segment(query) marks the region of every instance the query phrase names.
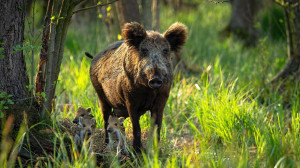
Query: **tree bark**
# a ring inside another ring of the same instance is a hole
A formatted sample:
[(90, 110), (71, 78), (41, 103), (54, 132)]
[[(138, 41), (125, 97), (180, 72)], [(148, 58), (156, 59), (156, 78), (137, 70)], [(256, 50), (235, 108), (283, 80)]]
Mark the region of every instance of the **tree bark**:
[(23, 9), (25, 5), (24, 1), (16, 0), (1, 0), (0, 5), (0, 18), (1, 22), (0, 27), (0, 47), (4, 49), (1, 54), (5, 57), (0, 60), (0, 91), (8, 93), (13, 95), (13, 99), (25, 99), (28, 93), (26, 87), (28, 84), (28, 77), (26, 74), (26, 66), (23, 51), (14, 49), (18, 46), (22, 47), (24, 38), (24, 28), (25, 14)]
[[(42, 49), (40, 55), (40, 60), (36, 79), (36, 83), (37, 93), (42, 92), (45, 87), (45, 100), (41, 109), (40, 112), (42, 118), (46, 117), (52, 112), (55, 96), (55, 92), (58, 78), (63, 57), (65, 43), (68, 27), (70, 23), (73, 13), (74, 15), (74, 8), (80, 3), (85, 0), (49, 0), (48, 9), (47, 15), (45, 19), (45, 25), (50, 24), (50, 30), (49, 26), (45, 26), (43, 30), (42, 45)], [(75, 13), (81, 11), (88, 9), (86, 8), (82, 9), (78, 9)], [(46, 61), (46, 66), (44, 65)], [(40, 101), (41, 104), (43, 101)]]
[(35, 83), (35, 94), (37, 95), (37, 99), (39, 104), (42, 105), (44, 101), (42, 96), (41, 94), (42, 92), (43, 94), (46, 81), (45, 77), (46, 69), (46, 63), (48, 56), (48, 43), (50, 31), (50, 22), (51, 12), (53, 1), (54, 0), (49, 0), (47, 10), (46, 15), (44, 19), (44, 28), (42, 34), (42, 39), (41, 46), (42, 48), (39, 55), (39, 60), (36, 74)]
[(25, 59), (23, 53), (24, 30), (25, 16), (25, 1), (21, 0), (1, 0), (0, 3), (0, 46), (1, 50), (3, 50), (0, 54), (0, 73), (0, 92), (5, 92), (13, 96), (9, 99), (13, 100), (14, 104), (9, 106), (7, 110), (5, 110), (7, 116), (10, 115), (14, 116), (15, 120), (14, 125), (17, 130), (23, 120), (23, 111), (28, 112), (27, 119), (29, 120), (28, 124), (33, 124), (37, 119), (36, 111), (29, 101), (33, 99), (33, 97), (29, 97), (29, 92), (26, 87), (29, 83), (28, 77), (26, 73), (26, 68)]
[[(285, 11), (286, 23), (286, 29), (288, 49), (287, 53), (288, 57), (287, 63), (283, 69), (272, 79), (271, 83), (277, 83), (280, 81), (285, 81), (289, 78), (292, 77), (294, 81), (299, 80), (300, 74), (300, 11), (299, 0), (282, 0), (282, 3), (287, 4), (286, 6), (283, 6)], [(293, 17), (293, 13), (294, 15), (296, 17)]]
[(258, 7), (257, 0), (231, 0), (232, 8), (232, 12), (230, 22), (228, 26), (222, 31), (222, 34), (226, 36), (232, 33), (234, 34), (245, 41), (245, 45), (248, 46), (255, 45), (257, 41), (257, 33), (254, 27), (254, 17)]
[(65, 0), (63, 1), (59, 0), (55, 0), (53, 5), (53, 12), (51, 16), (58, 16), (52, 20), (50, 28), (49, 42), (48, 46), (49, 50), (48, 52), (47, 67), (46, 79), (45, 90), (46, 100), (42, 109), (41, 114), (42, 117), (45, 117), (46, 115), (51, 113), (53, 108), (52, 103), (54, 99), (55, 92), (58, 76), (60, 71), (61, 61), (62, 61), (65, 42), (67, 31), (73, 13), (74, 7), (82, 1), (79, 0), (74, 2), (71, 0)]
[(118, 17), (120, 28), (122, 28), (125, 23), (130, 22), (139, 22), (140, 24), (141, 19), (138, 6), (137, 0), (120, 0), (116, 2), (116, 6)]

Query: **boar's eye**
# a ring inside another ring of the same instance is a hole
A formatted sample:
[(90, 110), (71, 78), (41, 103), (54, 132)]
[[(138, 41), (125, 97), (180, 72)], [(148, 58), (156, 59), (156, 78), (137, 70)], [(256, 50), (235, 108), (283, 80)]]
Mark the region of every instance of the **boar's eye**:
[(82, 126), (85, 127), (87, 125), (83, 124)]
[(117, 123), (115, 123), (115, 126), (117, 126)]
[(143, 55), (147, 55), (148, 51), (148, 49), (144, 48), (142, 48), (141, 51)]
[(167, 55), (169, 53), (169, 49), (164, 49), (163, 52), (163, 54)]
[(85, 115), (83, 114), (79, 115), (83, 117)]

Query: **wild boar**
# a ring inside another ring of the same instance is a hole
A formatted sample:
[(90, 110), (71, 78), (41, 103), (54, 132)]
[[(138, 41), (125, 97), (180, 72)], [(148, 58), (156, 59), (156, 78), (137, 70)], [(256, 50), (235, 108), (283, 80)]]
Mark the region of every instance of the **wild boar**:
[(79, 120), (79, 117), (83, 117), (87, 116), (88, 118), (88, 116), (93, 117), (91, 114), (91, 109), (90, 107), (86, 109), (85, 108), (80, 106), (75, 113), (75, 117), (74, 118), (73, 123), (78, 124)]
[(150, 110), (152, 120), (157, 127), (158, 141), (160, 138), (160, 132), (163, 115), (163, 111), (168, 98), (173, 78), (173, 72), (171, 60), (171, 53), (179, 51), (187, 40), (187, 30), (186, 26), (180, 23), (176, 23), (172, 25), (162, 34), (155, 31), (146, 31), (140, 23), (133, 22), (125, 24), (122, 30), (122, 34), (124, 41), (119, 41), (111, 45), (94, 57), (87, 53), (87, 56), (93, 58), (91, 63), (90, 72), (90, 76), (92, 84), (98, 95), (100, 106), (103, 116), (105, 127), (105, 142), (108, 143), (109, 141), (107, 130), (109, 116), (114, 112), (117, 117), (130, 117), (133, 129), (133, 147), (138, 153), (141, 148), (141, 130), (139, 122), (140, 116), (144, 114), (146, 111)]
[(95, 118), (91, 116), (86, 115), (84, 116), (80, 116), (79, 119), (78, 124), (77, 124), (75, 129), (76, 129), (74, 137), (75, 144), (77, 148), (81, 150), (82, 146), (83, 145), (85, 140), (89, 141), (87, 145), (90, 153), (92, 152), (92, 143), (93, 143), (92, 139), (89, 139), (94, 135), (94, 131), (96, 126)]
[(109, 116), (108, 123), (107, 131), (109, 136), (109, 143), (106, 148), (107, 151), (111, 151), (109, 150), (113, 149), (113, 141), (116, 140), (118, 145), (117, 146), (117, 152), (118, 156), (121, 156), (121, 149), (128, 157), (129, 153), (126, 147), (126, 139), (125, 128), (123, 124), (123, 123), (125, 119), (126, 118), (122, 117), (119, 118), (115, 116)]

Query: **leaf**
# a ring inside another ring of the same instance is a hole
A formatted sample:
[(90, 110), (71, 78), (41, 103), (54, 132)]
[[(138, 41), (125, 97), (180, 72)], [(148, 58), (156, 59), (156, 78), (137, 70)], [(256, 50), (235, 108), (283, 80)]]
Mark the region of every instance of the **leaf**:
[(6, 92), (1, 92), (0, 94), (0, 98), (4, 98), (6, 96)]
[(111, 6), (108, 6), (106, 9), (107, 13), (108, 12), (111, 10)]
[(53, 21), (56, 19), (56, 16), (53, 16), (50, 18), (52, 22)]
[(24, 7), (23, 6), (19, 6), (18, 9), (22, 11), (24, 10)]
[(4, 59), (4, 55), (0, 55), (0, 59)]
[(44, 99), (46, 97), (45, 92), (42, 92), (41, 94)]
[(294, 18), (296, 17), (294, 11), (292, 11), (290, 12), (292, 19), (296, 19)]
[(281, 23), (284, 23), (284, 20), (283, 19), (279, 19), (280, 24)]
[(12, 100), (8, 99), (7, 102), (9, 104), (14, 104), (14, 102)]
[(121, 40), (122, 38), (121, 34), (118, 34), (117, 37), (118, 40)]

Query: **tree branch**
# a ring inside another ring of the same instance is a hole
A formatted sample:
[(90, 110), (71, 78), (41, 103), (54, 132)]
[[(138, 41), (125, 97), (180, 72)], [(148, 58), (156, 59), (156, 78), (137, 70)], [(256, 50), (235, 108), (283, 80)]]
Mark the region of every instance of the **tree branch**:
[(213, 0), (207, 0), (210, 2), (217, 4), (227, 2), (231, 2), (228, 0), (223, 0), (219, 1)]
[(115, 2), (119, 0), (112, 0), (112, 1), (107, 3), (101, 4), (96, 5), (85, 8), (79, 9), (73, 12), (73, 14), (86, 10), (87, 10), (98, 7), (102, 6), (106, 6)]

